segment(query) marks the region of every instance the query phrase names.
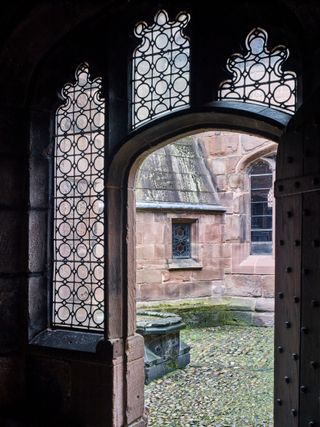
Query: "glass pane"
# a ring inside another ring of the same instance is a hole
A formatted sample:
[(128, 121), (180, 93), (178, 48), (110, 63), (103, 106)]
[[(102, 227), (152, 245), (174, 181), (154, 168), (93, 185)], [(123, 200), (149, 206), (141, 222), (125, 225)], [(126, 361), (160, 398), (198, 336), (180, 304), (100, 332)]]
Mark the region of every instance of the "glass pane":
[(173, 258), (191, 258), (191, 223), (172, 223), (172, 248)]
[(263, 255), (272, 254), (272, 243), (262, 243), (253, 242), (251, 245), (251, 254), (254, 255)]
[(251, 240), (254, 242), (271, 242), (272, 240), (272, 232), (271, 230), (267, 231), (261, 230), (252, 230), (251, 233)]
[(270, 207), (268, 206), (268, 202), (252, 202), (251, 205), (251, 214), (254, 215), (272, 215), (272, 207)]
[(104, 321), (104, 129), (105, 112), (104, 101), (100, 96), (101, 79), (90, 80), (88, 64), (82, 64), (76, 70), (76, 84), (67, 84), (62, 92), (66, 102), (56, 112), (54, 167), (54, 218), (53, 277), (53, 325), (73, 328), (102, 330)]
[(292, 114), (296, 108), (296, 73), (283, 70), (283, 64), (289, 56), (289, 51), (285, 46), (280, 45), (270, 50), (267, 47), (268, 33), (261, 28), (254, 28), (248, 35), (246, 41), (247, 52), (232, 54), (227, 62), (227, 69), (233, 74), (231, 79), (226, 80), (221, 83), (218, 95), (218, 99), (234, 100), (258, 104), (262, 104), (285, 111)]
[(251, 188), (254, 189), (270, 189), (272, 185), (272, 175), (270, 174), (266, 175), (260, 175), (251, 176)]
[(254, 229), (271, 229), (272, 227), (272, 216), (252, 216), (251, 221), (251, 228)]
[(252, 190), (251, 193), (251, 201), (254, 202), (267, 202), (268, 198), (268, 195), (270, 190), (266, 189), (268, 190)]
[(184, 12), (180, 12), (174, 21), (170, 21), (166, 10), (160, 10), (155, 16), (153, 24), (149, 26), (144, 22), (138, 22), (134, 30), (136, 37), (141, 39), (141, 43), (135, 50), (133, 54), (132, 108), (132, 124), (134, 128), (162, 114), (185, 107), (189, 104), (190, 55), (190, 39), (184, 35), (184, 30), (189, 22), (191, 16)]
[[(260, 160), (251, 167), (251, 174), (250, 178), (251, 182), (251, 253), (256, 254), (264, 254), (272, 252), (272, 206), (273, 202), (272, 183), (272, 172), (269, 164), (265, 161)], [(270, 242), (270, 246), (266, 244), (261, 244), (264, 242)], [(253, 242), (261, 242), (258, 244)]]
[(268, 163), (263, 161), (260, 161), (256, 163), (251, 167), (250, 175), (253, 175), (258, 174), (256, 175), (265, 174), (271, 174), (272, 172), (270, 167)]

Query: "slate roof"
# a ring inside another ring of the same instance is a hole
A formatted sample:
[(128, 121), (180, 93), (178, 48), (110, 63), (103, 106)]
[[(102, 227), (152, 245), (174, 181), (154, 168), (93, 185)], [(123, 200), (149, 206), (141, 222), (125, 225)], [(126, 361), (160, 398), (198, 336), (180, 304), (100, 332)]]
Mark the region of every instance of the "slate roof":
[(136, 183), (136, 196), (137, 206), (144, 204), (172, 204), (211, 205), (220, 206), (217, 192), (212, 175), (208, 169), (202, 147), (199, 141), (195, 138), (191, 137), (187, 137), (157, 150), (146, 158), (139, 171)]

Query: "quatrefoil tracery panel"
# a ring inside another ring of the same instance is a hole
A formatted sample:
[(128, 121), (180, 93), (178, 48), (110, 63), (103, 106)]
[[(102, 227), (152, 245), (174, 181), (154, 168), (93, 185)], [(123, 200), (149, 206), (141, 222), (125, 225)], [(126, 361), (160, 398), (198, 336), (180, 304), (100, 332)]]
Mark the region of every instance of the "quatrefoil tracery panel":
[(232, 74), (232, 78), (221, 83), (218, 95), (218, 99), (234, 100), (260, 104), (264, 104), (270, 107), (286, 111), (292, 115), (296, 108), (296, 73), (289, 71), (283, 71), (282, 66), (290, 54), (288, 50), (285, 46), (278, 46), (270, 51), (267, 48), (267, 44), (268, 36), (266, 31), (260, 28), (255, 28), (248, 35), (246, 41), (246, 46), (248, 51), (246, 55), (235, 54), (230, 57), (227, 62), (227, 68)]
[(101, 97), (101, 79), (90, 80), (88, 64), (81, 64), (75, 72), (76, 84), (66, 84), (61, 93), (66, 102), (56, 111), (55, 124), (54, 173), (53, 238), (53, 306), (52, 321), (54, 326), (99, 330), (103, 329), (104, 311), (104, 147), (104, 134), (105, 112), (104, 101)]
[(134, 128), (160, 115), (188, 106), (189, 102), (190, 54), (190, 43), (188, 38), (183, 34), (183, 30), (191, 19), (188, 13), (180, 12), (174, 21), (170, 21), (166, 11), (160, 10), (155, 16), (153, 25), (149, 26), (144, 22), (138, 22), (134, 29), (135, 36), (141, 39), (141, 43), (135, 50), (133, 54), (132, 109), (132, 127)]

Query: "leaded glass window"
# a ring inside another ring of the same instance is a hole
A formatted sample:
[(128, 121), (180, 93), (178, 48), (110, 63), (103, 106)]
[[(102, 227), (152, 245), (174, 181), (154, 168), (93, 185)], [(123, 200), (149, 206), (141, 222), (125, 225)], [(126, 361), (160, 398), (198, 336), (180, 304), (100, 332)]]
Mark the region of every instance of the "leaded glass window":
[(247, 37), (246, 42), (247, 53), (243, 55), (238, 53), (232, 55), (227, 62), (227, 69), (232, 74), (232, 78), (221, 83), (218, 95), (219, 100), (233, 100), (266, 105), (270, 107), (282, 110), (288, 113), (293, 114), (296, 108), (296, 74), (291, 71), (283, 71), (282, 67), (289, 55), (289, 51), (286, 47), (281, 45), (276, 47), (269, 51), (267, 47), (268, 36), (266, 31), (260, 28), (256, 28), (251, 31)]
[(273, 196), (272, 192), (273, 178), (271, 167), (267, 162), (259, 161), (253, 165), (250, 172), (251, 194), (251, 254), (272, 254), (272, 212)]
[(180, 259), (191, 258), (191, 223), (172, 223), (172, 257), (176, 259)]
[(189, 102), (190, 56), (190, 39), (184, 35), (183, 31), (190, 19), (190, 15), (185, 12), (180, 12), (174, 21), (170, 21), (166, 10), (160, 10), (155, 16), (153, 25), (148, 26), (147, 22), (138, 22), (134, 29), (134, 35), (142, 41), (133, 53), (132, 90), (132, 127), (135, 128), (158, 116), (187, 106)]
[(54, 326), (95, 330), (103, 328), (104, 310), (104, 156), (104, 134), (105, 112), (104, 101), (101, 96), (101, 79), (90, 79), (88, 64), (81, 64), (77, 69), (75, 75), (76, 80), (74, 84), (66, 84), (61, 92), (65, 102), (56, 110), (55, 121), (54, 179), (53, 234), (53, 310), (52, 322)]

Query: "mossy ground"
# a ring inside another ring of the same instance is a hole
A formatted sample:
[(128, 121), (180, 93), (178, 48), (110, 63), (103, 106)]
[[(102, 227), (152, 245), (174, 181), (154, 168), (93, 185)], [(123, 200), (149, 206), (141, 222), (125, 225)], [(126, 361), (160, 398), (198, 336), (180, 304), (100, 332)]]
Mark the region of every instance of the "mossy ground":
[(252, 311), (250, 308), (243, 305), (234, 305), (227, 299), (222, 299), (218, 302), (213, 302), (210, 300), (186, 300), (188, 301), (181, 300), (178, 302), (157, 304), (150, 307), (143, 307), (142, 310), (149, 310), (159, 312), (170, 312), (180, 316), (186, 325), (193, 328), (199, 328), (223, 325), (244, 325), (252, 326)]
[(191, 346), (191, 363), (186, 369), (176, 371), (148, 385), (145, 392), (146, 404), (149, 409), (149, 427), (189, 427), (193, 426), (220, 427), (272, 427), (273, 411), (273, 328), (259, 328), (244, 326), (219, 326), (207, 328), (188, 328), (181, 333), (182, 340)]

